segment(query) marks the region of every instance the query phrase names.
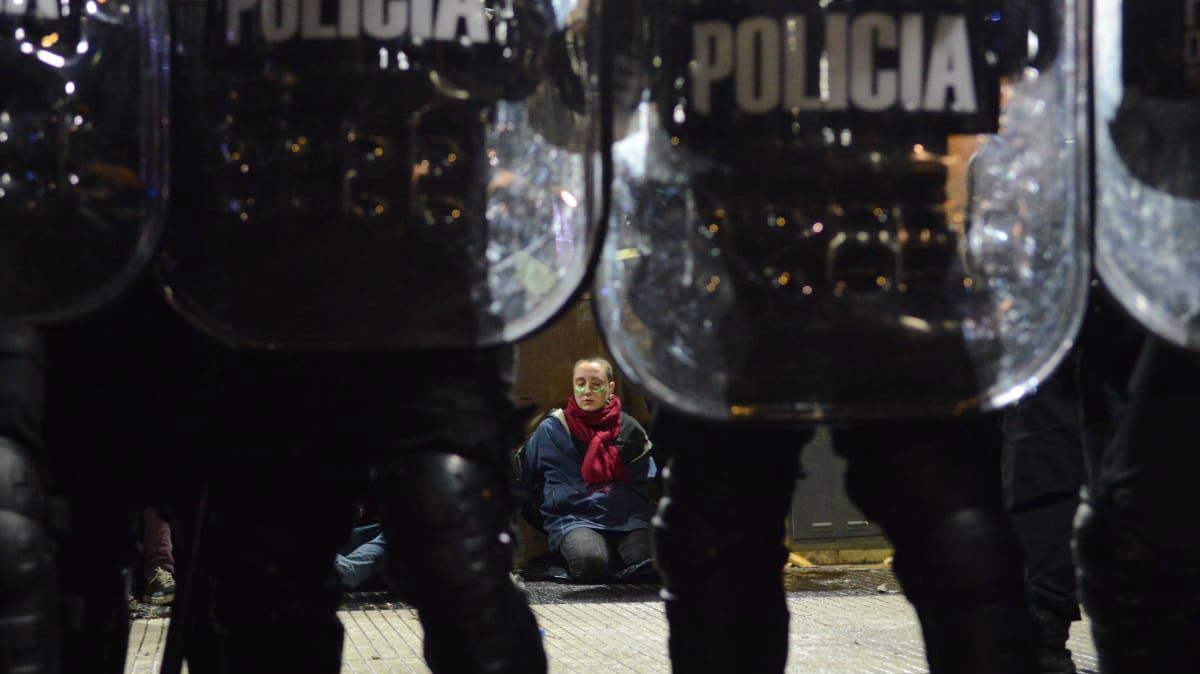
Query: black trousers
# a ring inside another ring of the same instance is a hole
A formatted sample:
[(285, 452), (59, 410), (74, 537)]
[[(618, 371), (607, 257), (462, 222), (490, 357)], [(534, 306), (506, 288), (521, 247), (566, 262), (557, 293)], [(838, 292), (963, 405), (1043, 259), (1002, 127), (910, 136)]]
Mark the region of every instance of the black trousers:
[(1080, 502), (1079, 492), (1086, 480), (1084, 438), (1080, 396), (1076, 380), (1076, 369), (1072, 358), (1031, 397), (1005, 412), (1003, 418), (1002, 488), (1005, 506), (1011, 517), (1025, 556), (1030, 602), (1039, 621), (1043, 643), (1061, 648), (1067, 640), (1070, 623), (1080, 619), (1074, 564), (1070, 544), (1074, 518)]
[[(1035, 672), (1033, 626), (1023, 598), (1022, 562), (1016, 538), (1004, 514), (999, 492), (998, 429), (994, 417), (940, 422), (877, 423), (835, 431), (835, 446), (848, 460), (847, 491), (867, 516), (880, 523), (896, 547), (896, 572), (921, 621), (932, 673)], [(781, 575), (786, 555), (783, 526), (799, 470), (798, 454), (812, 433), (803, 429), (708, 423), (660, 413), (654, 426), (655, 446), (672, 454), (666, 473), (667, 494), (656, 520), (656, 553), (665, 578), (672, 662), (675, 672), (783, 672), (787, 656), (788, 617)]]
[(1130, 674), (1134, 672), (1189, 671), (1200, 656), (1200, 545), (1191, 526), (1200, 515), (1200, 500), (1195, 497), (1195, 476), (1200, 473), (1200, 386), (1200, 365), (1195, 354), (1172, 348), (1126, 323), (1115, 311), (1107, 310), (1108, 320), (1094, 320), (1084, 335), (1081, 381), (1083, 387), (1089, 475), (1087, 494), (1077, 519), (1074, 543), (1078, 562), (1081, 601), (1090, 618), (1101, 667), (1106, 674)]
[(170, 311), (150, 280), (135, 285), (119, 301), (80, 320), (43, 329), (46, 341), (46, 381), (45, 446), (52, 487), (66, 505), (66, 527), (57, 537), (61, 555), (63, 666), (64, 672), (122, 672), (127, 648), (129, 573), (139, 555), (138, 512), (149, 503), (170, 514), (178, 500), (196, 496), (189, 477), (199, 474), (204, 465), (199, 440), (210, 417), (216, 349)]

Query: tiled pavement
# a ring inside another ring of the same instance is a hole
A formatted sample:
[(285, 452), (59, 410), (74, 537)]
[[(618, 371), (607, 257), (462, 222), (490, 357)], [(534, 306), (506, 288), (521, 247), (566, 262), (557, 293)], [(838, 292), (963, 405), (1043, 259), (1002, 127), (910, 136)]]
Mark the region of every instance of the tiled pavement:
[[(787, 597), (791, 619), (788, 672), (812, 674), (916, 674), (926, 672), (919, 630), (912, 611), (887, 571), (845, 571), (802, 573)], [(669, 672), (666, 646), (667, 624), (656, 589), (644, 586), (573, 586), (548, 583), (528, 583), (531, 600), (543, 631), (552, 674), (582, 672)], [(428, 672), (421, 657), (421, 629), (414, 610), (399, 604), (389, 604), (379, 595), (353, 595), (340, 615), (347, 634), (342, 673)], [(156, 674), (168, 620), (137, 619), (132, 631), (127, 671), (133, 674)], [(1082, 672), (1095, 671), (1096, 663), (1086, 624), (1075, 623), (1070, 644)]]

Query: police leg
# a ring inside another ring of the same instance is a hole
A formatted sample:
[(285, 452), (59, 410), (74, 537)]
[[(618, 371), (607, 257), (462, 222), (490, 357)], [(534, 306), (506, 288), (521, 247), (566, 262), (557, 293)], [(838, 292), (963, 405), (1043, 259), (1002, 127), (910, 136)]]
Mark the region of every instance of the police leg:
[[(129, 638), (130, 618), (128, 600), (132, 590), (131, 566), (136, 545), (135, 510), (115, 493), (98, 484), (95, 491), (69, 489), (70, 505), (68, 529), (61, 538), (61, 588), (63, 603), (62, 659), (64, 672), (121, 674), (124, 670)], [(103, 477), (97, 477), (97, 483), (110, 483)]]
[(428, 666), (437, 674), (482, 672), (513, 673), (546, 672), (546, 662), (535, 619), (523, 593), (511, 579), (514, 541), (509, 526), (513, 503), (504, 459), (499, 451), (486, 452), (430, 447), (405, 453), (383, 468), (377, 485), (388, 544), (388, 567), (410, 590), (406, 598), (416, 606), (425, 633), (424, 650)]
[(4, 670), (32, 674), (58, 671), (58, 585), (55, 547), (44, 526), (46, 501), (41, 478), (32, 451), (40, 442), (44, 379), (41, 362), (42, 352), (40, 337), (32, 327), (2, 326), (0, 330), (0, 663)]
[(665, 582), (666, 609), (670, 628), (669, 648), (674, 673), (745, 671), (767, 673), (784, 672), (787, 656), (789, 618), (781, 575), (787, 556), (784, 525), (798, 473), (798, 452), (811, 436), (809, 432), (701, 422), (660, 413), (654, 425), (655, 445), (672, 456), (664, 473), (666, 490), (654, 521), (656, 557)]
[(1034, 650), (1035, 630), (1026, 601), (1020, 548), (1001, 504), (997, 429), (994, 417), (938, 422), (907, 422), (871, 424), (835, 433), (835, 447), (848, 458), (847, 493), (864, 513), (880, 524), (895, 546), (895, 571), (920, 620), (931, 674), (1029, 674), (1038, 671)]
[(375, 486), (388, 546), (388, 567), (418, 610), (425, 634), (425, 659), (434, 673), (533, 673), (547, 670), (537, 623), (524, 595), (511, 578), (514, 539), (509, 527), (515, 508), (507, 453), (519, 443), (521, 425), (511, 396), (515, 349), (506, 347), (415, 351), (403, 354), (393, 364), (396, 373), (372, 399), (390, 400), (387, 418), (403, 418), (403, 429), (385, 426), (369, 434), (386, 442), (372, 442), (379, 470)]
[(1039, 661), (1043, 674), (1073, 674), (1076, 670), (1066, 647), (1071, 623), (1080, 619), (1075, 578), (1075, 569), (1070, 547), (1072, 524), (1079, 501), (1079, 491), (1085, 479), (1082, 425), (1074, 367), (1064, 367), (1041, 387), (1034, 397), (1005, 412), (1003, 419), (1002, 469), (1004, 502), (1025, 555), (1029, 601), (1040, 630)]
[(212, 480), (208, 521), (199, 553), (209, 574), (199, 583), (208, 605), (202, 605), (188, 650), (189, 670), (197, 674), (233, 674), (271, 671), (335, 674), (341, 670), (343, 631), (336, 615), (342, 592), (333, 567), (335, 552), (350, 534), (353, 508), (351, 497), (342, 487), (345, 478), (332, 469), (340, 464), (324, 460), (316, 451), (297, 448), (262, 460), (262, 452), (247, 453), (263, 463), (222, 468)]
[(1200, 367), (1192, 356), (1155, 343), (1143, 350), (1129, 386), (1129, 397), (1115, 408), (1115, 433), (1105, 449), (1098, 479), (1090, 485), (1076, 520), (1075, 551), (1078, 564), (1081, 601), (1090, 618), (1101, 669), (1107, 674), (1192, 670), (1200, 657), (1200, 543), (1185, 524), (1200, 518), (1200, 502), (1195, 498), (1194, 478), (1200, 471), (1200, 454), (1196, 450), (1196, 437), (1200, 437), (1199, 396)]
[(125, 395), (128, 391), (126, 381), (93, 375), (110, 361), (86, 331), (58, 328), (45, 331), (49, 357), (45, 434), (49, 460), (55, 475), (55, 490), (63, 495), (69, 505), (54, 536), (59, 546), (59, 577), (61, 597), (61, 657), (63, 671), (117, 674), (124, 671), (129, 629), (130, 568), (136, 543), (136, 529), (129, 501), (141, 463), (125, 439), (138, 436), (132, 429), (134, 415), (119, 416), (91, 403), (99, 396), (114, 400), (113, 408), (143, 409)]

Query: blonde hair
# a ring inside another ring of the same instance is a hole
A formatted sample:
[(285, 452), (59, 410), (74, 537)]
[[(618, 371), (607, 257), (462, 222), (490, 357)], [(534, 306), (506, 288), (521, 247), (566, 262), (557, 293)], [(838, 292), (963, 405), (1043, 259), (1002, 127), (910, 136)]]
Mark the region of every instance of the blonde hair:
[(605, 370), (608, 382), (612, 382), (615, 380), (613, 367), (608, 360), (600, 356), (591, 356), (577, 360), (572, 367), (572, 373), (582, 363), (593, 363), (601, 365)]

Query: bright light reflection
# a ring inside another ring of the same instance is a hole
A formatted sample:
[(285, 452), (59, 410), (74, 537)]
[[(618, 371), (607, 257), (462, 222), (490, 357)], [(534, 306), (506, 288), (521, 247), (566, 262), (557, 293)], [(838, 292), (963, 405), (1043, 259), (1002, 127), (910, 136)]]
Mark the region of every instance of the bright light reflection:
[(37, 55), (38, 60), (55, 68), (62, 68), (66, 63), (65, 59), (61, 56), (45, 50), (38, 50)]
[(899, 319), (900, 323), (905, 327), (916, 332), (928, 333), (932, 332), (932, 328), (928, 321), (914, 316), (902, 315)]

